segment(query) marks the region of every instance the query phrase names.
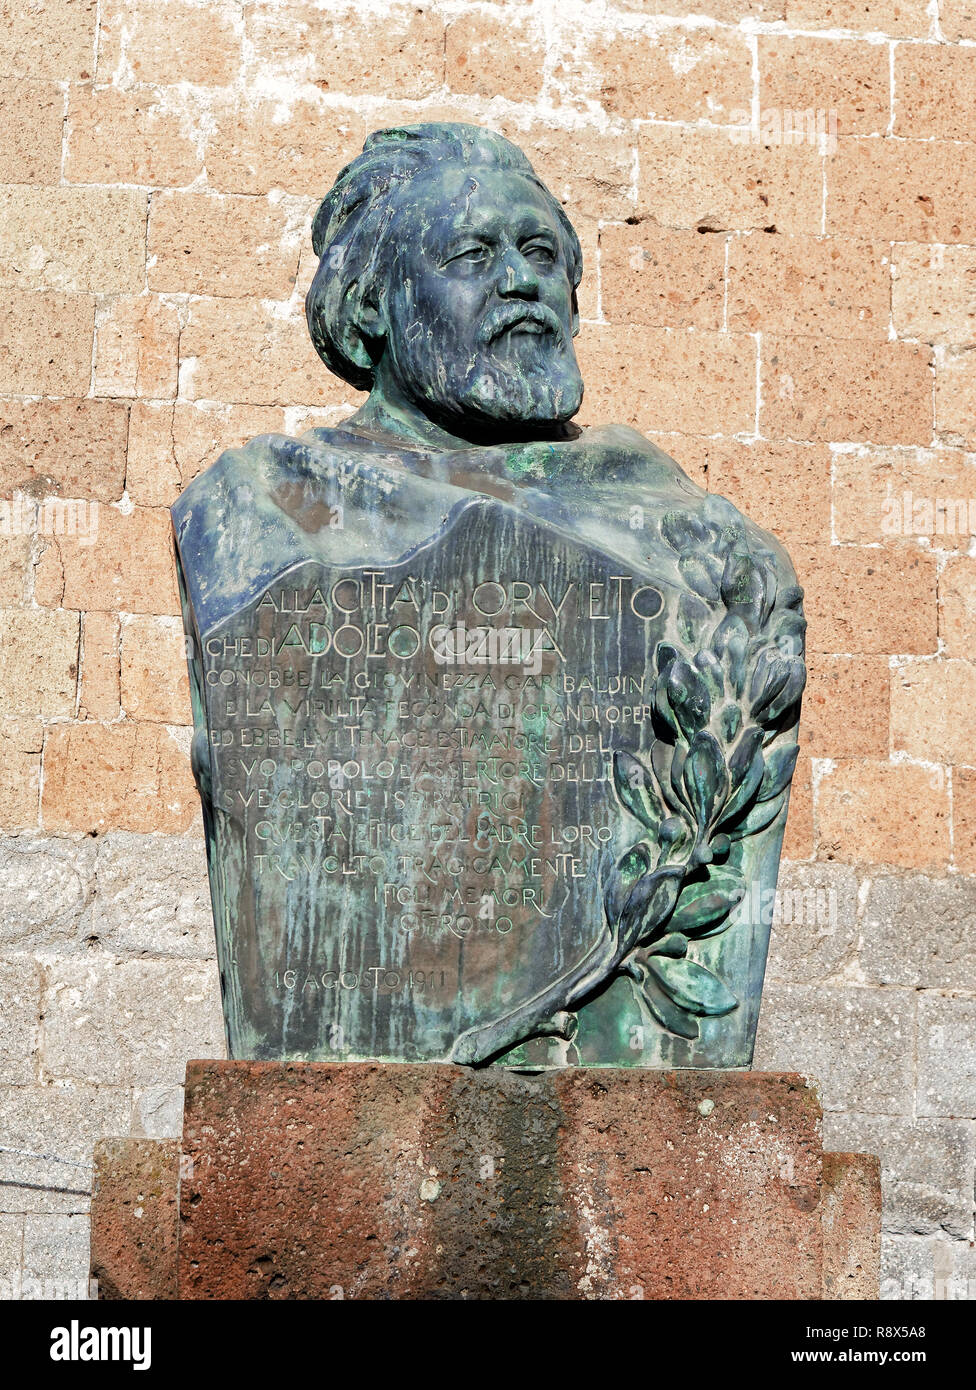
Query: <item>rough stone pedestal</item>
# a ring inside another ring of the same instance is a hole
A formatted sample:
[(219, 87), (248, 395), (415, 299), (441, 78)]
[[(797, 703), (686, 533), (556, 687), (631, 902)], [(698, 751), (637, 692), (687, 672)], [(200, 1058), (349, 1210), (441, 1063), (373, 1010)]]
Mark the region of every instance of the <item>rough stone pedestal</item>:
[(173, 1300), (177, 1298), (178, 1199), (179, 1147), (177, 1140), (103, 1139), (95, 1145), (91, 1219), (91, 1278), (97, 1285), (99, 1299)]
[[(863, 1156), (823, 1155), (817, 1092), (798, 1075), (734, 1072), (573, 1069), (536, 1075), (438, 1065), (308, 1064), (193, 1062), (188, 1067), (179, 1192), (178, 1288), (181, 1299), (326, 1298), (804, 1299), (877, 1297), (880, 1200), (877, 1161)], [(173, 1260), (160, 1274), (160, 1289), (170, 1284)], [(94, 1205), (113, 1189), (103, 1177)], [(93, 1251), (106, 1278), (107, 1251)], [(127, 1275), (117, 1269), (109, 1282), (124, 1287)], [(99, 1217), (95, 1231), (113, 1227)]]

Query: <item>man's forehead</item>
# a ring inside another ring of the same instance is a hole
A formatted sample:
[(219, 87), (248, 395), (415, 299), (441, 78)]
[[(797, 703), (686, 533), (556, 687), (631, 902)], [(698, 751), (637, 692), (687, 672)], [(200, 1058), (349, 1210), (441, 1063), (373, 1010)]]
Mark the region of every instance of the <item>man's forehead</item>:
[(415, 206), (424, 216), (425, 230), (435, 241), (460, 230), (488, 233), (504, 229), (514, 231), (544, 227), (556, 230), (556, 219), (549, 201), (536, 183), (518, 171), (489, 168), (484, 169), (447, 165), (438, 171), (432, 186), (428, 185), (425, 196), (416, 198)]

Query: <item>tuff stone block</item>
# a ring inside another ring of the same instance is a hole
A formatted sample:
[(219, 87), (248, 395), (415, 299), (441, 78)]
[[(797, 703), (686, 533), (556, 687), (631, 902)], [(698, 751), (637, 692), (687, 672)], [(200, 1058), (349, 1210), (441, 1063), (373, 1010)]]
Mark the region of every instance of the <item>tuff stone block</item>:
[(104, 1300), (171, 1300), (177, 1298), (177, 1270), (179, 1147), (177, 1140), (103, 1139), (95, 1146), (91, 1217), (91, 1278), (97, 1282), (98, 1298)]
[(0, 188), (0, 225), (2, 229), (0, 264), (0, 284), (5, 289), (58, 291), (72, 294), (134, 292), (144, 283), (145, 271), (146, 194), (139, 190), (106, 188), (29, 187), (16, 183)]
[[(578, 355), (583, 376), (595, 384), (587, 391), (579, 418), (581, 424), (608, 423), (611, 419), (633, 425), (702, 433), (750, 431), (755, 422), (755, 340), (749, 336), (627, 327), (614, 328), (586, 325), (578, 341)], [(646, 371), (648, 355), (656, 364), (653, 373)], [(675, 390), (675, 382), (682, 382), (681, 392)]]
[(968, 660), (910, 660), (899, 663), (891, 672), (891, 745), (894, 752), (907, 752), (912, 758), (937, 763), (964, 764), (971, 761), (976, 740), (976, 670)]
[(98, 842), (97, 875), (99, 890), (93, 904), (91, 928), (105, 947), (121, 956), (151, 956), (210, 961), (213, 954), (213, 925), (203, 837), (195, 835), (146, 835), (114, 830)]
[(94, 319), (94, 299), (88, 295), (32, 292), (28, 290), (8, 289), (5, 293), (5, 312), (0, 323), (0, 391), (13, 394), (67, 396), (83, 396), (90, 386)]
[(927, 37), (931, 29), (930, 11), (924, 0), (861, 0), (857, 3), (841, 0), (823, 4), (821, 0), (785, 0), (785, 19), (790, 28), (815, 30), (841, 28), (860, 33), (882, 33), (895, 37)]
[(969, 347), (976, 339), (976, 248), (961, 246), (931, 246), (909, 243), (896, 245), (892, 251), (892, 319), (898, 337), (921, 339), (926, 342)]
[(947, 1234), (958, 1239), (970, 1239), (973, 1229), (973, 1173), (976, 1160), (976, 1124), (971, 1120), (960, 1120), (863, 1115), (855, 1111), (851, 1113), (829, 1112), (824, 1119), (824, 1143), (831, 1148), (850, 1147), (880, 1156), (885, 1232), (893, 1234)]
[[(245, 100), (232, 95), (211, 101), (204, 143), (208, 183), (214, 190), (240, 194), (265, 194), (276, 188), (304, 198), (327, 189), (339, 171), (361, 148), (366, 132), (362, 114), (330, 103), (327, 107), (303, 95), (284, 106), (249, 92)], [(167, 180), (175, 186), (190, 180)]]
[(125, 1087), (84, 1085), (72, 1081), (0, 1087), (0, 1130), (6, 1150), (0, 1152), (0, 1172), (6, 1209), (28, 1213), (70, 1216), (88, 1211), (92, 1172), (92, 1146), (103, 1134), (128, 1130), (130, 1115), (130, 1092)]
[(818, 234), (822, 229), (822, 179), (820, 154), (814, 146), (767, 146), (749, 141), (745, 136), (732, 140), (729, 131), (679, 128), (664, 125), (642, 127), (638, 137), (639, 178), (637, 211), (668, 227), (702, 228), (710, 232), (774, 228), (782, 234)]
[(801, 737), (804, 748), (814, 757), (839, 759), (861, 757), (886, 758), (889, 748), (889, 693), (890, 675), (887, 657), (879, 653), (852, 656), (818, 653), (810, 659), (801, 717)]
[(924, 139), (971, 140), (976, 119), (976, 64), (969, 48), (945, 43), (897, 44), (894, 50), (894, 108), (893, 135)]
[(80, 81), (91, 76), (93, 46), (98, 7), (96, 0), (42, 0), (26, 5), (19, 0), (4, 0), (0, 7), (0, 71), (11, 74), (41, 77), (54, 81)]
[(121, 499), (125, 481), (125, 460), (128, 423), (128, 408), (120, 402), (84, 399), (0, 402), (0, 494), (7, 496), (16, 488), (38, 487), (71, 498), (112, 502)]
[(888, 335), (890, 291), (889, 251), (880, 243), (834, 238), (772, 235), (759, 231), (731, 238), (729, 245), (729, 267), (728, 330), (886, 342)]
[(819, 1110), (815, 1093), (795, 1076), (705, 1072), (561, 1071), (542, 1076), (463, 1071), (454, 1067), (194, 1062), (188, 1068), (181, 1191), (180, 1298), (390, 1297), (407, 1298), (819, 1298), (822, 1266)]
[(97, 612), (83, 614), (82, 623), (82, 654), (81, 685), (79, 699), (79, 718), (112, 721), (118, 718), (121, 710), (120, 697), (119, 619), (115, 613)]
[(880, 1253), (881, 1177), (879, 1160), (872, 1154), (831, 1152), (823, 1154), (823, 1195), (821, 1205), (824, 1247), (823, 1298), (830, 1300), (870, 1300), (877, 1297), (880, 1275)]
[(52, 726), (45, 741), (42, 816), (45, 828), (54, 832), (77, 831), (98, 835), (112, 829), (140, 832), (179, 832), (187, 830), (198, 814), (199, 800), (191, 775), (185, 746), (181, 746), (164, 725), (129, 720), (113, 725), (86, 723)]
[[(908, 550), (882, 550), (876, 547), (796, 544), (791, 552), (798, 578), (805, 591), (808, 651), (845, 654), (895, 653), (920, 655), (934, 653), (937, 647), (937, 561), (931, 556)], [(893, 594), (899, 595), (899, 603), (892, 602)]]
[(4, 1002), (2, 1023), (0, 1027), (0, 1084), (27, 1085), (35, 1080), (38, 1043), (41, 981), (38, 965), (32, 957), (24, 953), (13, 953), (0, 962), (0, 997)]
[(80, 622), (77, 612), (30, 609), (0, 610), (0, 705), (5, 715), (22, 716), (32, 715), (50, 719), (69, 717), (74, 714), (79, 662)]
[(303, 313), (275, 314), (259, 299), (200, 299), (190, 303), (187, 324), (180, 337), (181, 396), (190, 401), (201, 399), (252, 405), (323, 405), (349, 402), (353, 411), (360, 394), (328, 372), (312, 347)]
[(948, 996), (933, 992), (922, 994), (919, 999), (918, 1036), (918, 1083), (917, 1114), (924, 1116), (976, 1117), (976, 998), (971, 993), (967, 996)]
[(170, 398), (176, 394), (178, 375), (179, 316), (175, 307), (156, 296), (147, 294), (133, 297), (124, 296), (113, 300), (97, 321), (94, 385), (97, 394), (116, 397)]
[(759, 89), (760, 113), (772, 108), (794, 111), (800, 116), (811, 110), (833, 118), (832, 134), (884, 135), (889, 122), (889, 57), (887, 45), (857, 41), (781, 35), (760, 35), (758, 39)]
[(829, 234), (897, 241), (965, 243), (976, 241), (976, 145), (936, 140), (839, 138), (837, 151), (826, 160), (826, 230)]
[[(781, 441), (756, 440), (749, 443), (721, 439), (708, 441), (705, 452), (708, 490), (727, 497), (789, 547), (819, 539), (826, 545), (830, 537), (830, 484), (831, 462), (829, 451), (821, 445), (807, 445)], [(685, 466), (684, 453), (678, 448), (679, 461)]]
[(121, 627), (121, 702), (128, 715), (143, 719), (178, 725), (189, 725), (191, 721), (189, 685), (186, 663), (186, 641), (182, 627), (176, 619), (143, 614), (129, 616)]
[(798, 337), (769, 339), (763, 342), (761, 432), (770, 436), (812, 441), (923, 445), (931, 443), (933, 426), (930, 351), (926, 346), (895, 342), (874, 343)]
[(105, 0), (100, 13), (99, 42), (99, 70), (113, 73), (119, 85), (190, 82), (196, 85), (217, 86), (232, 82), (240, 69), (242, 58), (242, 37), (234, 5), (223, 3), (200, 6), (177, 0), (157, 0), (154, 4), (130, 3), (126, 0)]
[(57, 84), (26, 79), (0, 78), (0, 116), (4, 129), (4, 143), (0, 155), (0, 183), (57, 184), (61, 174), (64, 96)]
[(298, 210), (282, 202), (250, 197), (167, 191), (154, 195), (150, 209), (148, 243), (148, 284), (153, 291), (279, 299), (287, 298), (295, 284), (301, 240), (306, 233), (304, 215), (299, 221)]
[(219, 1055), (224, 1047), (215, 968), (212, 963), (156, 959), (116, 960), (100, 952), (88, 958), (63, 958), (51, 975), (44, 1006), (43, 1047), (45, 1074), (54, 1079), (72, 1079), (98, 1085), (161, 1085), (178, 1083), (188, 1057), (201, 1051)]
[(919, 547), (920, 541), (937, 550), (964, 552), (971, 541), (969, 498), (973, 491), (973, 469), (962, 450), (947, 448), (878, 448), (866, 446), (835, 451), (833, 474), (833, 513), (835, 538), (842, 543), (855, 542), (894, 548)]
[(36, 828), (38, 823), (38, 799), (40, 779), (40, 766), (43, 743), (43, 724), (37, 718), (9, 719), (0, 720), (0, 824), (6, 829)]
[(596, 101), (611, 116), (625, 120), (706, 121), (716, 124), (741, 124), (748, 119), (752, 94), (752, 57), (746, 36), (727, 29), (713, 28), (611, 31), (608, 26), (582, 33), (572, 20), (556, 32), (553, 81), (565, 102)]
[(633, 224), (626, 223), (604, 226), (600, 232), (601, 293), (604, 317), (612, 324), (636, 324), (664, 327), (692, 327), (718, 332), (723, 324), (725, 243), (722, 237), (704, 236), (695, 231), (664, 231), (648, 220)]
[(178, 596), (172, 548), (172, 535), (168, 512), (159, 508), (126, 508), (100, 507), (90, 540), (83, 544), (77, 535), (53, 535), (39, 566), (37, 599), (46, 606), (66, 607), (84, 611), (174, 614), (178, 611)]
[[(184, 186), (193, 182), (203, 170), (202, 131), (207, 122), (191, 95), (186, 97), (186, 105), (173, 101), (171, 94), (147, 86), (128, 91), (109, 86), (76, 85), (69, 89), (66, 128), (65, 176), (68, 181), (84, 184), (130, 183), (145, 186)], [(194, 128), (196, 117), (201, 131), (199, 138)]]
[(940, 769), (916, 765), (850, 758), (831, 764), (820, 779), (817, 794), (819, 850), (823, 856), (851, 863), (889, 865), (938, 872), (947, 866), (950, 856), (950, 807), (946, 779)]
[(881, 1114), (899, 1114), (910, 1108), (914, 1053), (914, 995), (908, 990), (848, 988), (818, 984), (786, 984), (767, 982), (764, 993), (754, 1065), (763, 1068), (789, 1067), (816, 1079), (825, 1111), (850, 1109), (856, 1104)]

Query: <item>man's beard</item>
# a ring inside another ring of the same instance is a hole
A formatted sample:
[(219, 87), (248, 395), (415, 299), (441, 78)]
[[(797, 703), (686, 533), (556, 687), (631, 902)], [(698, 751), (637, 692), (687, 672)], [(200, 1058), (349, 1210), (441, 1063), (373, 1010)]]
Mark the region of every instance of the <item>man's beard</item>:
[(397, 353), (399, 373), (415, 401), (433, 417), (454, 428), (519, 424), (534, 429), (567, 421), (579, 410), (584, 388), (570, 337), (551, 308), (537, 302), (498, 305), (479, 327), (476, 342), (462, 350), (434, 352), (418, 338), (419, 349), (406, 342)]

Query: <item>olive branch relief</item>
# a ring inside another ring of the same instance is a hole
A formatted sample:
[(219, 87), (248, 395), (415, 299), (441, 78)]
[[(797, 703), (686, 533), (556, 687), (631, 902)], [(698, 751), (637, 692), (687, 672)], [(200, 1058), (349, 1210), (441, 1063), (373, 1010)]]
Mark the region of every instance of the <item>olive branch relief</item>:
[(603, 891), (604, 929), (586, 955), (563, 976), (495, 1022), (468, 1030), (456, 1040), (451, 1059), (468, 1064), (485, 1062), (532, 1036), (573, 1038), (577, 1012), (597, 989), (619, 974), (630, 977), (642, 1008), (666, 1031), (689, 1040), (699, 1037), (699, 1019), (732, 1013), (739, 1001), (721, 978), (688, 956), (689, 946), (727, 931), (746, 887), (733, 847), (774, 823), (785, 803), (799, 748), (789, 731), (796, 725), (804, 682), (802, 591), (795, 583), (779, 591), (773, 555), (749, 539), (733, 508), (721, 498), (709, 497), (699, 517), (671, 511), (661, 521), (661, 536), (677, 557), (677, 567), (687, 590), (678, 603), (675, 641), (658, 643), (652, 700), (655, 740), (643, 758), (619, 749), (613, 756), (612, 785), (621, 809), (641, 827), (636, 840), (611, 869)]

